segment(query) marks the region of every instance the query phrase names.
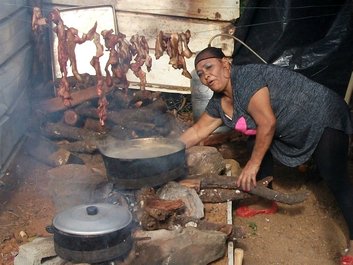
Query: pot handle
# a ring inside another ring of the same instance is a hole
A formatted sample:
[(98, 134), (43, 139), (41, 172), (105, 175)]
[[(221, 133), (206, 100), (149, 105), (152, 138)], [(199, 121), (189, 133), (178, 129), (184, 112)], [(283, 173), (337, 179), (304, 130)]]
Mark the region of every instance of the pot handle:
[(54, 226), (53, 225), (49, 225), (45, 227), (46, 231), (51, 234), (54, 234), (55, 230)]

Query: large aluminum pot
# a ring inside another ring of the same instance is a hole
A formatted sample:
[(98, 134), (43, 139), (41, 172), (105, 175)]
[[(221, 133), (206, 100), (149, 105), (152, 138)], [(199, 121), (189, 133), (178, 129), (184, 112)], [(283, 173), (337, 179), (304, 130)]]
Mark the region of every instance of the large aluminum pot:
[(54, 218), (51, 226), (47, 227), (48, 232), (54, 233), (54, 245), (57, 255), (68, 261), (83, 263), (97, 263), (109, 261), (124, 257), (128, 254), (132, 247), (132, 239), (131, 235), (132, 223), (132, 215), (128, 209), (121, 206), (105, 203), (96, 203), (98, 204), (80, 205), (70, 208), (58, 213)]
[(98, 148), (102, 155), (107, 172), (108, 179), (116, 184), (116, 189), (137, 189), (148, 186), (158, 186), (181, 177), (185, 177), (186, 173), (185, 146), (181, 141), (175, 139), (163, 138), (142, 138), (123, 141), (110, 137), (99, 143)]

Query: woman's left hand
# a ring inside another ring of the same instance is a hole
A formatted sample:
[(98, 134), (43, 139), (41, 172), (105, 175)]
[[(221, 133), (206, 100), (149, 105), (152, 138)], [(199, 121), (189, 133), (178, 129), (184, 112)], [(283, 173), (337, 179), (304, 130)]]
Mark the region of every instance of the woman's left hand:
[(243, 169), (237, 180), (237, 186), (241, 188), (242, 190), (246, 191), (250, 191), (251, 188), (255, 186), (256, 186), (256, 176), (259, 170), (259, 165), (250, 161), (248, 161), (248, 162), (244, 168)]

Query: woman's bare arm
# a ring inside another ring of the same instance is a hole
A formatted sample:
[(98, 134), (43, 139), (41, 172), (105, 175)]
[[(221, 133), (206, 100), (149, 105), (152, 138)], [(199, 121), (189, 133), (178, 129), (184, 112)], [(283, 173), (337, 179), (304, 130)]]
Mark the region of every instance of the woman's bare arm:
[(187, 148), (188, 148), (197, 144), (203, 140), (208, 136), (223, 123), (221, 119), (219, 118), (214, 118), (209, 115), (205, 112), (204, 112), (196, 123), (182, 134), (179, 139), (185, 143), (186, 147)]
[(254, 120), (257, 126), (256, 131), (256, 138), (254, 147), (251, 156), (249, 160), (243, 169), (236, 184), (245, 190), (250, 190), (252, 185), (255, 186), (256, 184), (256, 176), (259, 169), (262, 161), (272, 142), (273, 137), (275, 132), (276, 119), (271, 106), (269, 91), (267, 87), (263, 87), (254, 94), (250, 100), (248, 108), (248, 111)]

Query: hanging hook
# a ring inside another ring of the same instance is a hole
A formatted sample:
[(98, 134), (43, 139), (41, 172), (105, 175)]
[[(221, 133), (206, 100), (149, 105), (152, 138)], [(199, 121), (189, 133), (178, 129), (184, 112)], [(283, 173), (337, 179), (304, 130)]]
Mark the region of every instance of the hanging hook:
[(268, 63), (259, 55), (252, 49), (246, 44), (242, 41), (236, 37), (232, 35), (224, 33), (219, 33), (221, 34), (218, 34), (212, 37), (209, 42), (208, 46), (210, 47), (213, 40), (214, 39), (217, 37), (222, 36), (230, 37), (241, 43), (243, 45), (249, 50), (257, 57), (263, 62), (266, 64)]

